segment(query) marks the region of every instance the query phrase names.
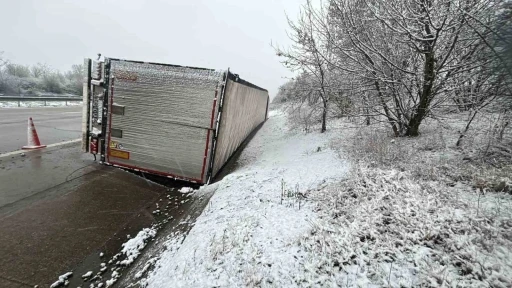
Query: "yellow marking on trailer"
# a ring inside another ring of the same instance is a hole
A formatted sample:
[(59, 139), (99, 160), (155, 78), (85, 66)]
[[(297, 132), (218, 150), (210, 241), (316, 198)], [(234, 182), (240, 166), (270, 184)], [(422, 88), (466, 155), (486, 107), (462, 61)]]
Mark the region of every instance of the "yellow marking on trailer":
[(112, 157), (123, 159), (129, 160), (128, 159), (130, 158), (130, 154), (129, 152), (115, 149), (110, 149), (109, 155)]

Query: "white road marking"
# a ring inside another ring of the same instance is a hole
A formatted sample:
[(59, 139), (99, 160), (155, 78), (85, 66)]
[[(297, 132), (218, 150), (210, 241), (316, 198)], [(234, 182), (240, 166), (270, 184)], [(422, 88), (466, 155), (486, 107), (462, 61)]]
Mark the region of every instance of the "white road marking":
[(82, 111), (77, 111), (79, 112), (63, 112), (59, 114), (82, 114)]
[[(77, 143), (81, 141), (82, 139), (80, 138), (78, 139), (77, 139), (66, 141), (61, 142), (47, 145), (46, 148), (51, 148), (73, 143)], [(22, 153), (33, 151), (35, 150), (16, 150), (18, 151), (7, 152), (9, 153), (0, 154), (0, 158), (18, 155)], [(45, 148), (41, 148), (43, 149), (38, 149), (41, 150), (45, 150)]]

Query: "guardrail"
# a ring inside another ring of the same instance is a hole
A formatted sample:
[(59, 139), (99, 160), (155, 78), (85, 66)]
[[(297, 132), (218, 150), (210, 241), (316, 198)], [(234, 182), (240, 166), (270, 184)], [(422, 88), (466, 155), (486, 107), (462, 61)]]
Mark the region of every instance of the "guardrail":
[(34, 101), (39, 101), (44, 102), (44, 106), (46, 106), (48, 101), (49, 102), (53, 102), (57, 101), (62, 102), (66, 102), (66, 107), (68, 104), (68, 102), (79, 102), (83, 100), (82, 97), (70, 96), (0, 96), (0, 102), (5, 102), (9, 101), (18, 102), (18, 107), (22, 106), (21, 105), (21, 102)]

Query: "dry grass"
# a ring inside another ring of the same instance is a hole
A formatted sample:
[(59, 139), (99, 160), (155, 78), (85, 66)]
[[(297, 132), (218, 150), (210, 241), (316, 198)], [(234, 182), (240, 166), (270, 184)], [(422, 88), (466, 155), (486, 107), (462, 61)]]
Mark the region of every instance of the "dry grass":
[(492, 162), (483, 151), (488, 142), (495, 141), (484, 126), (492, 126), (485, 118), (479, 119), (472, 130), (465, 137), (461, 148), (455, 145), (466, 122), (460, 115), (452, 115), (443, 121), (427, 121), (422, 128), (422, 135), (414, 138), (394, 138), (386, 126), (355, 127), (353, 123), (335, 123), (329, 132), (341, 135), (332, 144), (344, 158), (348, 158), (352, 164), (352, 172), (346, 180), (312, 192), (308, 199), (317, 203), (319, 218), (311, 232), (299, 241), (299, 245), (305, 252), (305, 256), (301, 261), (304, 268), (298, 281), (305, 281), (310, 278), (317, 279), (318, 286), (365, 287), (371, 284), (388, 287), (512, 287), (512, 232), (512, 197), (510, 189), (512, 173), (512, 163), (504, 158)]
[(314, 257), (306, 257), (304, 265), (306, 278), (312, 274), (323, 280), (319, 285), (345, 287), (365, 287), (369, 284), (388, 287), (507, 287), (511, 284), (512, 262), (509, 255), (512, 250), (512, 235), (509, 230), (512, 226), (512, 196), (502, 193), (492, 193), (477, 196), (461, 186), (445, 187), (434, 181), (419, 181), (406, 172), (389, 169), (356, 166), (347, 180), (313, 193), (311, 198), (319, 203), (318, 208), (319, 218), (310, 234), (300, 240), (299, 245)]
[[(460, 182), (466, 183), (478, 188), (482, 187), (490, 191), (501, 191), (512, 192), (510, 188), (512, 181), (512, 156), (507, 154), (508, 149), (512, 149), (506, 138), (499, 143), (496, 137), (497, 133), (492, 128), (497, 126), (495, 121), (490, 121), (489, 117), (482, 117), (475, 121), (473, 130), (465, 136), (460, 147), (455, 145), (465, 124), (465, 120), (462, 115), (452, 115), (441, 123), (433, 120), (426, 122), (422, 128), (422, 133), (419, 137), (411, 138), (396, 138), (390, 135), (388, 127), (381, 125), (344, 129), (344, 134), (348, 133), (349, 136), (332, 143), (353, 161), (366, 163), (372, 167), (385, 168), (394, 168), (404, 172), (410, 172), (412, 176), (419, 180), (432, 181), (440, 181), (448, 186)], [(504, 182), (506, 187), (503, 189)]]

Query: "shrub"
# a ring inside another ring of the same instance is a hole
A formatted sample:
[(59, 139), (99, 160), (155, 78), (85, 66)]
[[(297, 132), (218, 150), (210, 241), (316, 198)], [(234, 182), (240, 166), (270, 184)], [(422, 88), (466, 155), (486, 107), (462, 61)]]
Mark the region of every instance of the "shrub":
[(42, 87), (44, 91), (52, 93), (62, 93), (63, 91), (63, 85), (61, 84), (61, 80), (58, 74), (57, 73), (53, 73), (48, 75), (43, 78), (42, 83)]

